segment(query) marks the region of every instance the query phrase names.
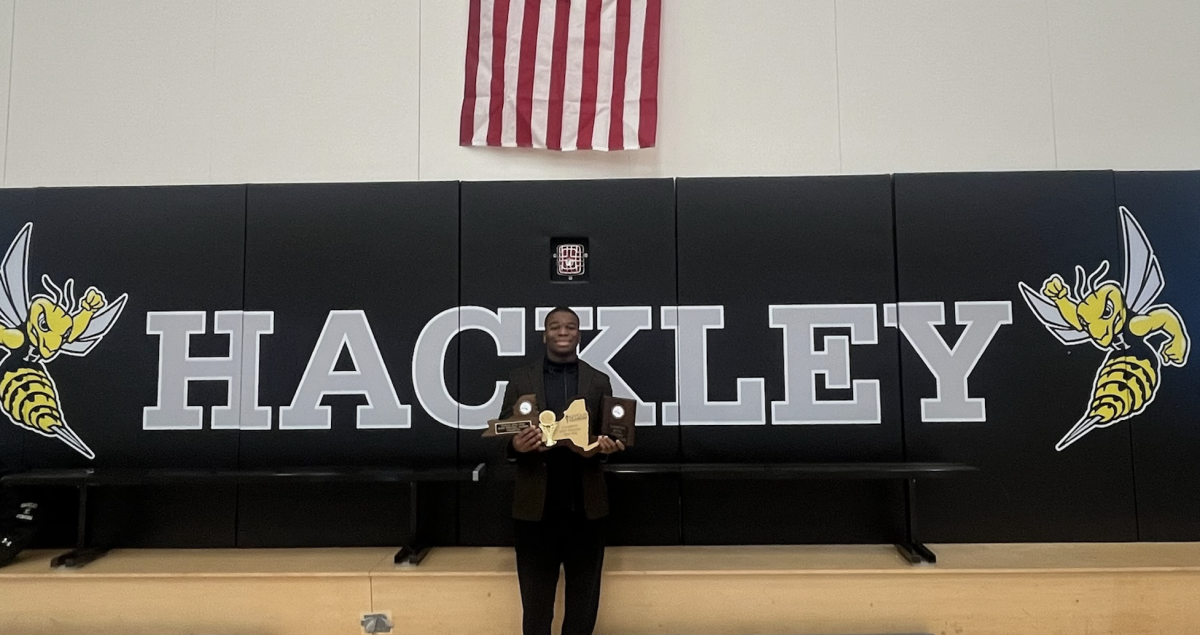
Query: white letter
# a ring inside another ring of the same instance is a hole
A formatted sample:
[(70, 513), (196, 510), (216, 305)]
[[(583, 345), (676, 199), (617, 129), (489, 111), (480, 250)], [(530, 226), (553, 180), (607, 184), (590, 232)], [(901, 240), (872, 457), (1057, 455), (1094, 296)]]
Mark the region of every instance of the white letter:
[(600, 307), (598, 320), (600, 331), (594, 339), (579, 353), (579, 357), (610, 377), (614, 396), (638, 400), (635, 425), (652, 426), (656, 424), (656, 404), (644, 402), (612, 367), (610, 363), (613, 358), (639, 331), (651, 328), (652, 313), (650, 306), (630, 306), (626, 307)]
[[(147, 335), (159, 335), (158, 399), (155, 406), (145, 407), (143, 414), (143, 430), (198, 430), (203, 428), (203, 407), (187, 405), (188, 383), (192, 381), (223, 380), (227, 386), (226, 406), (212, 406), (212, 429), (238, 429), (242, 425), (251, 426), (270, 425), (270, 409), (257, 404), (258, 372), (247, 378), (242, 375), (243, 354), (257, 361), (260, 334), (272, 332), (272, 312), (217, 311), (215, 315), (215, 333), (229, 334), (229, 355), (218, 357), (191, 357), (190, 352), (190, 335), (206, 333), (206, 312), (201, 311), (147, 312)], [(250, 392), (248, 399), (243, 399), (243, 392)]]
[[(366, 395), (367, 405), (356, 406), (357, 428), (410, 428), (410, 407), (400, 403), (364, 312), (360, 310), (330, 311), (291, 404), (282, 408), (280, 414), (280, 429), (331, 429), (331, 407), (319, 403), (326, 394)], [(355, 369), (351, 371), (334, 370), (344, 346), (353, 360)]]
[[(850, 339), (854, 345), (877, 344), (876, 308), (872, 305), (856, 304), (852, 305), (771, 305), (770, 310), (770, 327), (783, 329), (784, 343), (785, 401), (772, 403), (773, 424), (881, 424), (879, 380), (850, 380), (850, 342), (842, 335), (824, 337), (824, 351), (817, 351), (814, 329), (820, 328), (850, 327)], [(832, 389), (852, 389), (853, 400), (818, 400), (816, 394), (816, 375), (824, 375), (826, 387)]]
[(676, 330), (677, 387), (676, 402), (663, 403), (663, 425), (740, 425), (765, 425), (765, 390), (763, 378), (738, 378), (737, 383), (737, 400), (732, 402), (713, 402), (708, 399), (707, 330), (724, 328), (723, 306), (690, 306), (686, 307), (662, 307), (661, 314), (663, 328)]
[(508, 381), (499, 381), (489, 402), (476, 406), (460, 404), (450, 394), (444, 382), (445, 358), (448, 346), (455, 336), (465, 330), (478, 329), (491, 335), (501, 356), (522, 356), (525, 351), (524, 308), (500, 308), (497, 314), (476, 305), (445, 310), (426, 324), (418, 338), (413, 357), (412, 370), (415, 392), (419, 402), (432, 418), (447, 426), (465, 429), (485, 429), (488, 420), (498, 415)]
[[(942, 303), (908, 302), (899, 304), (899, 328), (935, 377), (937, 393), (935, 399), (921, 398), (922, 421), (929, 422), (972, 421), (986, 421), (986, 404), (984, 398), (968, 398), (968, 377), (1002, 324), (1011, 324), (1011, 303), (1007, 301), (955, 302), (956, 324), (966, 325), (954, 348), (950, 349), (935, 327), (944, 324), (944, 308)], [(897, 308), (895, 304), (884, 304), (884, 324), (889, 327), (897, 326)]]

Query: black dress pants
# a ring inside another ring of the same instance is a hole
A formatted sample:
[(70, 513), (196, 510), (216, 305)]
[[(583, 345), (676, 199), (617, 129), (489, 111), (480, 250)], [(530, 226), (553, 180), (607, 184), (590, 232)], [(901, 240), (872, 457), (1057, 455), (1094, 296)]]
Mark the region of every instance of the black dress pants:
[(604, 519), (589, 521), (582, 514), (548, 513), (542, 521), (515, 521), (514, 535), (518, 577), (523, 608), (523, 635), (550, 635), (560, 565), (565, 573), (565, 612), (562, 635), (592, 635), (597, 618), (604, 551)]

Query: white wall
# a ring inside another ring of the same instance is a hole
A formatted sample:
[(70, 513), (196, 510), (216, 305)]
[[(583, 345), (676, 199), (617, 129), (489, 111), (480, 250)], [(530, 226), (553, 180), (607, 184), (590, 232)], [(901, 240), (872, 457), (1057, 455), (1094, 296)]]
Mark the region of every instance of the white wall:
[(1184, 0), (664, 0), (658, 149), (610, 153), (464, 148), (457, 145), (468, 0), (0, 0), (0, 116), (4, 186), (545, 178), (873, 173), (913, 171), (1084, 169), (1200, 169), (1200, 1)]

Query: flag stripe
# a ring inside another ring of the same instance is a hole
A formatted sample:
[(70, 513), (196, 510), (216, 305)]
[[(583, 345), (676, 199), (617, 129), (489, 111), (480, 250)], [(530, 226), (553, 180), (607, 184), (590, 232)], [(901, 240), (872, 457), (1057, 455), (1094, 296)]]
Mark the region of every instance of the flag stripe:
[(630, 0), (617, 0), (616, 16), (611, 105), (609, 124), (609, 137), (607, 145), (609, 150), (624, 149), (624, 100), (629, 48), (631, 9)]
[(510, 0), (506, 32), (508, 40), (504, 57), (504, 86), (502, 94), (501, 134), (500, 145), (513, 148), (516, 144), (516, 105), (519, 76), (519, 62), (522, 46), (523, 0)]
[(532, 94), (531, 129), (531, 147), (547, 147), (547, 125), (551, 70), (553, 62), (553, 41), (556, 23), (556, 7), (560, 4), (556, 1), (541, 0), (539, 4), (540, 8), (539, 27), (537, 35), (534, 77)]
[(616, 21), (616, 8), (617, 0), (603, 0), (600, 19), (599, 57), (597, 71), (597, 90), (594, 100), (594, 124), (592, 134), (592, 149), (607, 150), (608, 144), (613, 78)]
[(519, 78), (517, 84), (516, 145), (522, 147), (532, 147), (532, 106), (534, 89), (535, 63), (537, 54), (540, 10), (541, 0), (524, 0), (524, 12), (521, 36), (519, 71)]
[(659, 35), (659, 25), (661, 17), (661, 0), (647, 0), (647, 8), (643, 38), (641, 102), (640, 106), (639, 143), (640, 147), (652, 147), (656, 141)]
[(570, 3), (570, 21), (567, 31), (567, 66), (563, 113), (562, 150), (577, 150), (583, 79), (584, 28), (586, 4), (583, 0), (577, 0)]
[(626, 79), (624, 109), (624, 133), (625, 147), (632, 148), (640, 147), (639, 138), (641, 83), (641, 64), (643, 45), (643, 34), (647, 0), (631, 0), (631, 21), (628, 64)]
[(570, 46), (571, 11), (571, 0), (558, 0), (558, 9), (554, 16), (554, 65), (550, 72), (550, 117), (546, 122), (546, 147), (555, 150), (563, 150), (563, 116), (566, 111), (566, 56), (569, 52)]
[(487, 145), (500, 146), (503, 121), (504, 62), (507, 42), (507, 31), (509, 7), (509, 0), (494, 0), (493, 34), (492, 51), (492, 73), (489, 92), (490, 100), (488, 112)]
[(547, 127), (547, 149), (562, 150), (562, 139), (568, 44), (568, 33), (571, 8), (571, 0), (560, 0), (556, 2), (555, 27), (553, 45), (553, 59), (551, 73)]
[(476, 99), (477, 101), (476, 84), (479, 68), (479, 60), (480, 0), (471, 0), (469, 12), (469, 24), (467, 38), (467, 52), (465, 66), (464, 97), (460, 118), (460, 145), (470, 145), (474, 132)]
[(476, 101), (475, 105), (472, 140), (475, 145), (487, 145), (487, 137), (491, 89), (493, 49), (493, 21), (495, 4), (494, 0), (481, 0), (481, 17), (479, 33), (480, 41), (479, 51), (480, 59), (476, 84)]
[(580, 108), (577, 149), (591, 149), (596, 110), (597, 85), (599, 78), (598, 73), (602, 0), (587, 0), (586, 15), (586, 25), (584, 34), (583, 73), (579, 110)]

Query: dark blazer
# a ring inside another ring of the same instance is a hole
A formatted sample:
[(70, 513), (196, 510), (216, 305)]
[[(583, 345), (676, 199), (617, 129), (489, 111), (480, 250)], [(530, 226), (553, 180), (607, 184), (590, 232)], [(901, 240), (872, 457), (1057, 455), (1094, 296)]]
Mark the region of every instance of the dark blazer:
[[(542, 519), (545, 505), (547, 478), (544, 452), (519, 453), (511, 446), (511, 437), (505, 444), (506, 458), (517, 467), (512, 515), (515, 519), (537, 521)], [(544, 384), (544, 360), (540, 358), (532, 363), (515, 368), (510, 374), (499, 419), (511, 417), (515, 401), (522, 395), (536, 393), (539, 410), (546, 407)], [(600, 429), (599, 415), (603, 396), (612, 396), (610, 378), (580, 359), (578, 365), (578, 389), (576, 397), (584, 398), (592, 434), (598, 436)], [(594, 520), (609, 514), (606, 485), (601, 465), (606, 456), (598, 453), (584, 460), (582, 489), (585, 517)]]

